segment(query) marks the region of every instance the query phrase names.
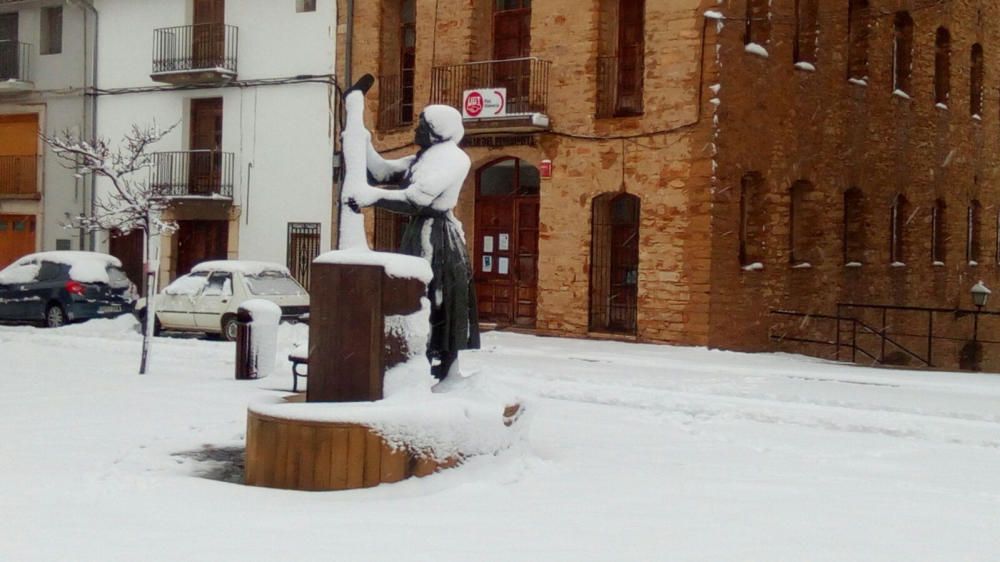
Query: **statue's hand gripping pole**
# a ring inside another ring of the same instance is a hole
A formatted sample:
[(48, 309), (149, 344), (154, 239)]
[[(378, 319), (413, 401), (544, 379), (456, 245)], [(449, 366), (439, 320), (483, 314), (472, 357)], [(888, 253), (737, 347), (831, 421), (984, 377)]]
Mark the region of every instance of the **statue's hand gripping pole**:
[(364, 124), (365, 95), (374, 83), (374, 76), (365, 73), (345, 94), (344, 99), (346, 114), (346, 122), (342, 137), (342, 144), (345, 172), (341, 195), (341, 205), (349, 205), (353, 212), (341, 212), (340, 217), (340, 249), (369, 249), (364, 226), (364, 218), (354, 202), (367, 186), (367, 150), (371, 137)]

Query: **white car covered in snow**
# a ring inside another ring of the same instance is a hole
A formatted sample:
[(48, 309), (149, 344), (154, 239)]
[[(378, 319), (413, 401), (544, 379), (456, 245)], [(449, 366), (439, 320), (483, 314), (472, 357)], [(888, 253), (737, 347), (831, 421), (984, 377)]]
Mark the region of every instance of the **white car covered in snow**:
[[(309, 297), (307, 291), (292, 277), (286, 267), (275, 263), (232, 260), (204, 262), (195, 266), (189, 274), (179, 277), (155, 296), (155, 330), (196, 331), (220, 335), (230, 342), (236, 338), (236, 314), (241, 303), (251, 299), (263, 299), (273, 302), (281, 308), (283, 320), (296, 319), (309, 310)], [(145, 300), (140, 300), (136, 307), (138, 317), (145, 318)]]

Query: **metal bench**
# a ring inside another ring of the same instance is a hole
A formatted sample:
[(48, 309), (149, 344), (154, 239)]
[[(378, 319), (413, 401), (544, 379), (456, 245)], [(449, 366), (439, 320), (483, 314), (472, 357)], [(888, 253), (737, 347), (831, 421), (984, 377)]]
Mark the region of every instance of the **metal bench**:
[(288, 356), (288, 360), (292, 363), (293, 385), (293, 392), (298, 392), (297, 387), (299, 377), (308, 378), (308, 369), (304, 372), (299, 372), (299, 367), (302, 366), (308, 368), (308, 346), (297, 345), (293, 347)]

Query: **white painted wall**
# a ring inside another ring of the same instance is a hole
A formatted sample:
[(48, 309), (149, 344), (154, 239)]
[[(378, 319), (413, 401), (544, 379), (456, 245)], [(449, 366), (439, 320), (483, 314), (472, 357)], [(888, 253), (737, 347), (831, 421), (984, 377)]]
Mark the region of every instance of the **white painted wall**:
[[(92, 36), (85, 28), (87, 15), (82, 6), (66, 4), (58, 0), (49, 0), (0, 7), (0, 12), (16, 11), (19, 15), (19, 41), (31, 44), (29, 79), (33, 81), (36, 89), (24, 93), (0, 95), (0, 114), (13, 113), (39, 113), (41, 131), (52, 136), (67, 129), (78, 134), (85, 130), (87, 117), (86, 100), (83, 90), (89, 70), (85, 41), (92, 41)], [(79, 231), (63, 228), (70, 218), (84, 212), (83, 182), (66, 169), (50, 151), (44, 150), (43, 143), (39, 140), (40, 167), (42, 187), (41, 213), (38, 217), (38, 244), (40, 250), (54, 250), (58, 239), (70, 240), (72, 249), (81, 249)], [(62, 53), (41, 56), (39, 48), (42, 6), (63, 5), (63, 24)], [(0, 211), (17, 213), (27, 208), (23, 202), (5, 201), (0, 203)]]
[[(289, 222), (320, 222), (324, 250), (330, 249), (332, 208), (333, 101), (337, 97), (331, 85), (314, 83), (147, 92), (101, 96), (99, 103), (99, 130), (102, 137), (118, 139), (134, 124), (155, 122), (162, 126), (181, 124), (157, 146), (157, 150), (187, 150), (189, 100), (202, 97), (223, 97), (223, 150), (235, 154), (234, 205), (240, 206), (239, 258), (286, 262), (287, 226)], [(226, 23), (239, 27), (238, 80), (282, 78), (305, 74), (319, 75), (334, 74), (335, 0), (318, 0), (317, 12), (295, 13), (296, 0), (226, 0)], [(154, 28), (191, 24), (191, 0), (100, 0), (96, 3), (101, 16), (99, 84), (102, 89), (160, 86), (150, 79)]]

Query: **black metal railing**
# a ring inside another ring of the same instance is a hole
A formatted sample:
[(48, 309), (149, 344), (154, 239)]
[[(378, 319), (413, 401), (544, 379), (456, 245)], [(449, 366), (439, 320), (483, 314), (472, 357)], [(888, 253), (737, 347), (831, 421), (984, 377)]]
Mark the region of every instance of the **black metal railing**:
[[(980, 370), (982, 347), (991, 346), (994, 350), (1000, 348), (1000, 341), (993, 337), (1000, 325), (1000, 312), (995, 311), (949, 308), (869, 304), (838, 303), (836, 315), (829, 315), (787, 310), (771, 310), (772, 317), (789, 321), (774, 320), (770, 330), (770, 340), (779, 343), (787, 342), (812, 346), (814, 350), (825, 349), (829, 351), (815, 354), (829, 359), (868, 363), (872, 365), (891, 364), (913, 364), (933, 368), (949, 362), (949, 358), (962, 369)], [(984, 330), (979, 328), (980, 320), (986, 324)]]
[(29, 66), (31, 48), (30, 44), (13, 41), (0, 41), (0, 81), (7, 81), (12, 80), (26, 82), (30, 81)]
[(548, 82), (550, 62), (533, 57), (486, 61), (435, 67), (432, 71), (432, 84), (431, 99), (432, 103), (450, 105), (457, 108), (461, 108), (463, 92), (470, 89), (505, 88), (507, 93), (506, 110), (507, 115), (542, 113), (547, 112), (548, 90)]
[(205, 197), (218, 196), (231, 198), (233, 193), (234, 153), (206, 150), (192, 150), (154, 153), (151, 182), (152, 189), (162, 197)]
[(400, 76), (383, 76), (378, 78), (379, 96), (379, 109), (377, 125), (378, 130), (388, 130), (411, 124), (414, 120), (414, 86), (412, 80), (407, 81), (401, 80)]
[(598, 57), (597, 63), (597, 106), (596, 111), (597, 117), (612, 117), (638, 115), (643, 112), (643, 83), (644, 63), (642, 53), (631, 56), (606, 56)]
[(18, 156), (0, 156), (0, 195), (30, 195), (38, 192), (37, 171), (38, 156), (30, 155), (22, 155)]
[(210, 23), (154, 29), (153, 73), (187, 72), (194, 71), (216, 70), (237, 74), (238, 28), (234, 26), (220, 23)]

